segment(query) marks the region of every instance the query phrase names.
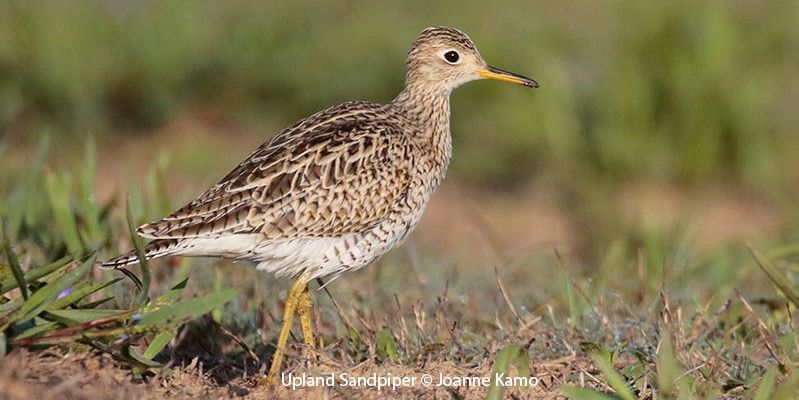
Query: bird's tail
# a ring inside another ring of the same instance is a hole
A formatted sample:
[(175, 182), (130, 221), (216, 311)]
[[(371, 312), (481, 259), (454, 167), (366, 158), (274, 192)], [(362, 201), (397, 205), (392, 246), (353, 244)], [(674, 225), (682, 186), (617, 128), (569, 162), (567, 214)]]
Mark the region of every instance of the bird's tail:
[[(144, 255), (147, 260), (172, 254), (183, 248), (180, 244), (180, 240), (176, 239), (158, 239), (151, 242), (144, 247)], [(136, 251), (132, 249), (132, 251), (125, 253), (99, 264), (103, 268), (111, 268), (116, 269), (138, 263), (139, 259)]]

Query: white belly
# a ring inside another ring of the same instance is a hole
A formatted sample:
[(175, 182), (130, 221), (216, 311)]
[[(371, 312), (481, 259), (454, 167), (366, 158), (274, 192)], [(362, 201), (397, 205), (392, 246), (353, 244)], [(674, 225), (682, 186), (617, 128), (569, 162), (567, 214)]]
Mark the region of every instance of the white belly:
[(312, 278), (334, 275), (362, 268), (374, 262), (394, 248), (401, 244), (418, 223), (423, 213), (429, 194), (420, 205), (409, 212), (399, 213), (365, 232), (349, 234), (341, 237), (308, 237), (276, 241), (264, 241), (259, 234), (237, 234), (213, 238), (200, 238), (186, 239), (174, 254), (188, 256), (211, 256), (255, 261), (259, 270), (271, 272), (278, 276), (295, 276), (308, 271), (312, 271)]
[(274, 273), (278, 276), (295, 276), (307, 271), (312, 271), (312, 278), (334, 275), (362, 268), (374, 262), (401, 243), (415, 226), (421, 216), (421, 209), (418, 214), (400, 224), (383, 223), (364, 233), (355, 233), (340, 237), (310, 237), (278, 241), (262, 241), (259, 234), (240, 234), (214, 238), (201, 238), (187, 239), (175, 254), (187, 256), (211, 256), (250, 260), (257, 263), (257, 269)]

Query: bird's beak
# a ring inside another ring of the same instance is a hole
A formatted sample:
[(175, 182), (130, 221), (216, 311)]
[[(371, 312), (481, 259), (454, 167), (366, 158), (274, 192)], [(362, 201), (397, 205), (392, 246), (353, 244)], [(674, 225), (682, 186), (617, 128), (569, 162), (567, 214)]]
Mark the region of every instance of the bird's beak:
[(478, 69), (477, 74), (484, 79), (492, 79), (514, 83), (533, 88), (538, 88), (539, 84), (537, 81), (520, 75), (497, 68), (488, 65), (485, 69)]

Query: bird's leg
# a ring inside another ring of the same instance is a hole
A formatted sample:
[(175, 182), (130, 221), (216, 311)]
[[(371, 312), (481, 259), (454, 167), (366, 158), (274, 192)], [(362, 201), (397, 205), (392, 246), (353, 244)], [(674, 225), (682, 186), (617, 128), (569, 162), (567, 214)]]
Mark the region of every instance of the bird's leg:
[(297, 305), (297, 311), (300, 321), (304, 340), (310, 351), (311, 350), (315, 349), (316, 345), (314, 338), (312, 319), (312, 311), (313, 303), (309, 293), (307, 285), (306, 285), (303, 291), (300, 293)]
[[(310, 280), (307, 274), (303, 274), (292, 284), (288, 291), (286, 301), (284, 307), (283, 321), (276, 348), (266, 380), (267, 384), (273, 384), (277, 383), (277, 377), (280, 372), (283, 355), (288, 337), (289, 337), (294, 315), (303, 297), (303, 293), (307, 293), (307, 284)], [(304, 325), (302, 330), (305, 331)]]

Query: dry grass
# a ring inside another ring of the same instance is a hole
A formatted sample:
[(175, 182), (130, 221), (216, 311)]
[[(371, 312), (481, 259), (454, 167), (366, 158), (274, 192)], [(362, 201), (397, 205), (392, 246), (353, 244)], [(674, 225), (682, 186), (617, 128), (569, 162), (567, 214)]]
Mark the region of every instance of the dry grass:
[[(638, 398), (752, 398), (770, 378), (790, 389), (799, 357), (793, 307), (771, 283), (740, 241), (749, 240), (771, 258), (790, 284), (797, 270), (791, 207), (785, 201), (731, 186), (708, 190), (651, 182), (585, 189), (585, 183), (544, 176), (513, 192), (481, 191), (449, 180), (435, 197), (420, 228), (403, 247), (372, 267), (347, 275), (314, 294), (323, 362), (309, 366), (299, 339), (292, 342), (286, 372), (373, 374), (400, 376), (490, 376), (503, 349), (523, 348), (529, 374), (542, 380), (537, 388), (507, 390), (507, 398), (565, 398), (563, 387), (593, 388), (604, 393), (623, 392), (613, 374)], [(175, 259), (153, 262), (151, 296), (156, 299), (183, 275), (190, 278), (183, 297), (199, 296), (233, 286), (240, 294), (223, 308), (185, 326), (156, 360), (165, 366), (151, 369), (140, 380), (129, 364), (78, 344), (49, 347), (15, 348), (0, 361), (0, 398), (84, 397), (88, 394), (105, 398), (276, 397), (380, 398), (387, 393), (373, 388), (270, 388), (257, 385), (271, 357), (287, 283), (227, 261), (204, 259)], [(82, 240), (109, 255), (130, 246), (118, 193), (129, 190), (134, 213), (141, 220), (162, 214), (214, 179), (173, 171), (163, 180), (168, 164), (158, 164), (128, 189), (113, 180), (123, 172), (99, 170), (95, 186), (103, 189), (95, 210), (102, 234), (95, 243), (86, 230), (91, 219), (80, 206), (83, 190), (66, 184), (64, 203), (72, 206)], [(28, 209), (8, 206), (20, 203), (16, 185), (0, 203), (0, 216), (30, 213), (30, 223), (19, 229), (14, 248), (25, 270), (65, 254), (64, 236), (53, 220), (40, 169), (33, 168), (31, 192), (37, 201), (22, 201)], [(390, 393), (405, 398), (480, 398), (490, 395), (485, 387), (424, 388), (417, 386)], [(146, 170), (142, 153), (156, 138), (150, 137), (105, 154), (96, 165), (113, 165), (117, 153), (131, 170)], [(131, 284), (108, 287), (114, 307), (127, 308), (137, 295)], [(143, 349), (153, 338), (145, 334), (130, 339), (134, 348)], [(219, 144), (198, 139), (199, 154)], [(95, 270), (90, 275), (93, 283), (113, 277)], [(191, 140), (183, 132), (170, 139), (176, 142)], [(65, 158), (61, 163), (74, 166), (78, 161)], [(596, 361), (608, 359), (611, 371)], [(53, 178), (69, 183), (64, 173)]]
[[(345, 315), (358, 337), (336, 337), (331, 326), (321, 323), (327, 344), (319, 350), (320, 361), (311, 366), (301, 344), (291, 345), (286, 373), (318, 375), (347, 373), (351, 377), (371, 375), (420, 378), (423, 374), (454, 376), (491, 376), (497, 352), (507, 345), (522, 345), (529, 356), (530, 375), (540, 379), (540, 384), (532, 388), (511, 388), (506, 393), (511, 399), (565, 399), (560, 389), (565, 385), (614, 391), (589, 355), (613, 343), (613, 366), (621, 372), (640, 399), (653, 398), (657, 378), (659, 339), (665, 331), (673, 340), (675, 354), (684, 371), (678, 379), (709, 389), (708, 395), (724, 386), (724, 398), (743, 398), (752, 393), (752, 377), (758, 376), (762, 365), (773, 364), (789, 369), (796, 368), (771, 330), (743, 297), (731, 298), (716, 310), (707, 309), (687, 320), (685, 308), (674, 304), (664, 292), (658, 305), (639, 314), (639, 319), (618, 310), (601, 309), (587, 321), (583, 329), (556, 329), (538, 317), (516, 319), (498, 317), (490, 334), (478, 341), (464, 325), (465, 310), (440, 296), (430, 314), (403, 307), (379, 318), (351, 308)], [(23, 399), (58, 397), (67, 398), (180, 398), (199, 397), (290, 398), (383, 398), (387, 395), (398, 398), (483, 398), (488, 389), (484, 387), (402, 387), (396, 390), (373, 388), (266, 387), (260, 384), (271, 349), (261, 343), (253, 348), (255, 359), (229, 336), (209, 317), (184, 328), (165, 357), (170, 367), (142, 381), (131, 380), (125, 364), (80, 347), (58, 348), (37, 352), (19, 349), (4, 358), (0, 381), (0, 398)], [(400, 349), (396, 363), (381, 355), (375, 340), (376, 333), (386, 328)]]

